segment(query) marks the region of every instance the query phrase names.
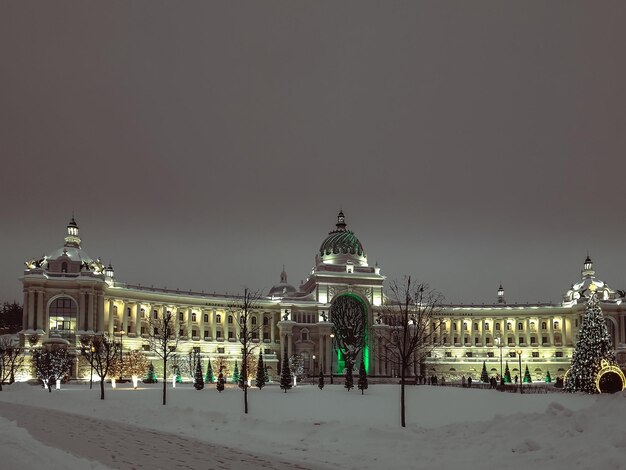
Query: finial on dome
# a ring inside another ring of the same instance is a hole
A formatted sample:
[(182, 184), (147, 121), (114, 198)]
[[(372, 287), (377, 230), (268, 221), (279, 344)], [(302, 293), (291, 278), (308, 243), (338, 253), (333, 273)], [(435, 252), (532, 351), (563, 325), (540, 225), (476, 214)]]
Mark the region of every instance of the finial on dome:
[(286, 273), (284, 264), (283, 263), (282, 271), (280, 277), (280, 282), (286, 284), (287, 282), (287, 273)]
[(74, 212), (72, 212), (72, 217), (70, 221), (67, 226), (67, 235), (65, 238), (65, 246), (69, 246), (80, 247), (81, 240), (78, 234), (79, 228), (75, 220), (74, 216)]
[(583, 279), (595, 276), (595, 272), (593, 269), (593, 264), (591, 259), (588, 252), (587, 252), (587, 256), (585, 260), (583, 269), (581, 274)]
[(345, 231), (346, 229), (345, 217), (343, 212), (341, 208), (338, 214), (336, 228), (339, 231)]
[(504, 290), (502, 284), (500, 283), (497, 293), (497, 300), (498, 304), (505, 304), (506, 302), (504, 296)]

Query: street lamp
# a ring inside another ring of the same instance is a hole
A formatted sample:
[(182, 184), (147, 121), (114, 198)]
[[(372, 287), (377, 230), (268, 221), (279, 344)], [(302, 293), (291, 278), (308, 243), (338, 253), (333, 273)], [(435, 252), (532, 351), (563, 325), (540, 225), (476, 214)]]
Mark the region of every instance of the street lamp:
[(520, 393), (523, 393), (522, 384), (523, 377), (522, 375), (521, 358), (522, 350), (517, 348), (516, 353), (518, 357), (519, 366), (519, 370), (520, 390), (519, 388)]
[[(315, 361), (316, 357), (314, 353), (312, 356), (312, 359), (313, 363), (311, 368), (309, 369), (313, 370), (313, 375), (315, 372)], [(309, 375), (311, 375), (311, 372), (309, 372)]]
[(334, 333), (330, 333), (331, 345), (331, 354), (329, 359), (330, 361), (330, 384), (333, 384), (333, 365), (334, 345), (334, 337), (335, 337)]
[(500, 350), (500, 380), (501, 390), (504, 390), (504, 383), (503, 368), (502, 349), (504, 345), (502, 339), (502, 335), (498, 334), (495, 339), (495, 342), (497, 346)]

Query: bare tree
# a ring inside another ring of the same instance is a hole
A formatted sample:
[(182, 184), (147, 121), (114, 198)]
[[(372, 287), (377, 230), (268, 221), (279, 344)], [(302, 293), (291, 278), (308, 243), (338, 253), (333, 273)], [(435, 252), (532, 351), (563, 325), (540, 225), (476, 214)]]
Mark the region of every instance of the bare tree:
[(437, 336), (437, 332), (442, 322), (440, 316), (443, 297), (439, 292), (431, 289), (424, 283), (413, 283), (410, 276), (401, 283), (394, 281), (389, 288), (387, 300), (381, 311), (381, 319), (384, 326), (378, 330), (378, 335), (382, 348), (379, 352), (379, 357), (398, 368), (401, 381), (401, 426), (406, 427), (405, 387), (407, 370), (414, 361), (421, 361), (437, 344), (441, 340)]
[(32, 351), (32, 361), (36, 376), (42, 380), (43, 386), (51, 393), (51, 386), (53, 381), (61, 380), (69, 371), (74, 358), (69, 355), (66, 348), (59, 348), (53, 349), (39, 348)]
[(4, 335), (0, 337), (0, 391), (2, 391), (2, 384), (5, 383), (12, 384), (15, 380), (15, 373), (22, 368), (24, 361), (24, 355), (23, 348), (20, 347), (18, 339), (12, 335)]
[(105, 397), (104, 388), (106, 377), (116, 369), (120, 361), (119, 354), (119, 343), (116, 342), (103, 335), (96, 335), (91, 338), (90, 347), (86, 347), (82, 348), (81, 352), (83, 356), (87, 361), (100, 379), (100, 397), (102, 401)]
[(337, 344), (344, 355), (346, 367), (352, 369), (359, 354), (365, 345), (366, 329), (365, 309), (361, 301), (350, 295), (342, 295), (333, 304), (331, 308), (331, 320), (333, 324), (333, 331)]
[[(252, 323), (253, 314), (258, 302), (260, 295), (258, 291), (252, 292), (248, 288), (244, 288), (244, 292), (238, 303), (232, 306), (235, 312), (239, 327), (239, 332), (238, 339), (242, 346), (242, 356), (241, 375), (243, 383), (240, 384), (244, 394), (244, 413), (248, 414), (248, 383), (249, 367), (251, 363), (250, 358), (254, 349), (259, 345), (259, 333), (262, 322)], [(253, 369), (250, 373), (254, 373)]]
[(167, 363), (171, 356), (176, 354), (176, 350), (178, 346), (179, 336), (175, 326), (174, 318), (170, 312), (166, 312), (162, 317), (155, 318), (151, 318), (147, 339), (150, 350), (160, 357), (163, 363), (163, 370), (164, 376), (163, 385), (162, 404), (166, 406), (167, 392)]

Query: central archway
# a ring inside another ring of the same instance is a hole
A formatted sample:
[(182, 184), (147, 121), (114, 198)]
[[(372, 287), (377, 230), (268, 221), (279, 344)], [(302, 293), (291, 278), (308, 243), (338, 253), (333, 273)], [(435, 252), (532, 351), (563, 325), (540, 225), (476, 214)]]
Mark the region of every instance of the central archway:
[(348, 293), (339, 295), (332, 301), (330, 309), (330, 319), (333, 324), (333, 332), (335, 336), (335, 345), (333, 345), (337, 354), (337, 371), (342, 372), (346, 365), (346, 361), (349, 357), (353, 363), (353, 367), (358, 364), (359, 355), (362, 355), (366, 370), (369, 374), (368, 307), (360, 297), (355, 294)]

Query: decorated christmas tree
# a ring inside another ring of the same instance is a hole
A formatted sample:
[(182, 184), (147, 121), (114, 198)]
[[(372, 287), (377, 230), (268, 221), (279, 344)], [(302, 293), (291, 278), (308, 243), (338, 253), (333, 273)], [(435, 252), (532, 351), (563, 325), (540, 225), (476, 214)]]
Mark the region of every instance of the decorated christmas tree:
[(368, 381), (367, 377), (364, 362), (362, 358), (361, 360), (359, 370), (359, 377), (357, 386), (361, 391), (363, 395), (364, 391), (364, 390), (368, 388)]
[(197, 362), (195, 375), (194, 386), (196, 390), (202, 390), (204, 387), (204, 383), (202, 371), (201, 362), (199, 359)]
[(352, 368), (352, 364), (347, 362), (346, 365), (345, 381), (344, 386), (350, 392), (353, 387), (354, 389), (354, 384)]
[(545, 382), (547, 383), (551, 383), (552, 381), (551, 376), (549, 370), (548, 370), (545, 378)]
[(146, 377), (143, 381), (145, 383), (157, 383), (157, 378), (154, 366), (152, 362), (150, 362), (148, 366)]
[(218, 391), (219, 392), (223, 391), (225, 387), (224, 382), (225, 384), (225, 381), (223, 373), (220, 371), (219, 373), (217, 382), (216, 387)]
[(594, 289), (595, 285), (592, 284), (591, 293), (586, 305), (586, 309), (577, 338), (575, 350), (572, 357), (571, 367), (567, 374), (564, 391), (571, 392), (599, 393), (596, 384), (597, 375), (601, 368), (601, 361), (605, 361), (610, 365), (615, 365), (615, 356), (606, 324)]
[(323, 389), (325, 384), (324, 381), (324, 376), (322, 371), (320, 371), (319, 379), (318, 383), (318, 387), (320, 388), (321, 391)]
[(257, 365), (256, 377), (256, 381), (255, 385), (261, 390), (265, 385), (266, 384), (265, 379), (265, 369), (263, 361), (263, 357), (262, 354), (259, 354), (259, 359)]
[(176, 383), (183, 383), (182, 375), (181, 372), (180, 367), (176, 367)]
[(286, 358), (282, 360), (282, 365), (280, 381), (280, 387), (285, 392), (292, 387), (292, 377), (290, 369), (288, 360)]
[(532, 383), (532, 381), (530, 373), (527, 365), (526, 364), (525, 371), (523, 378), (523, 383)]
[(236, 383), (238, 384), (240, 379), (240, 375), (238, 367), (237, 360), (235, 363), (234, 370), (232, 378), (232, 383)]
[(487, 370), (485, 361), (483, 361), (483, 365), (481, 373), (481, 379), (480, 377), (481, 382), (486, 383), (490, 382), (489, 381), (489, 376)]
[(206, 372), (205, 379), (204, 378), (205, 383), (214, 383), (215, 379), (213, 372), (213, 371), (210, 358), (209, 359)]
[(506, 361), (505, 371), (504, 376), (504, 382), (507, 383), (511, 383), (511, 376), (509, 368), (508, 361)]

